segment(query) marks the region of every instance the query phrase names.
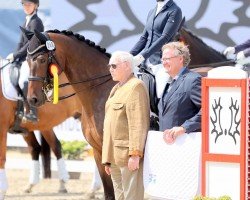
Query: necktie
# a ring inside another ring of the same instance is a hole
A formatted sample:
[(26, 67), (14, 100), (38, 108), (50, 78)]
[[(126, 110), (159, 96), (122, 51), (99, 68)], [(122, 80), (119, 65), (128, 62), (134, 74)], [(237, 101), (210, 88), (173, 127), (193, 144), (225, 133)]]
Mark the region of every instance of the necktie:
[(171, 79), (173, 80), (167, 83), (163, 93), (162, 98), (164, 99), (167, 94), (170, 90), (172, 86), (175, 81), (175, 79)]
[(173, 79), (169, 85), (167, 91), (168, 93), (170, 91), (173, 85), (176, 80), (177, 79)]

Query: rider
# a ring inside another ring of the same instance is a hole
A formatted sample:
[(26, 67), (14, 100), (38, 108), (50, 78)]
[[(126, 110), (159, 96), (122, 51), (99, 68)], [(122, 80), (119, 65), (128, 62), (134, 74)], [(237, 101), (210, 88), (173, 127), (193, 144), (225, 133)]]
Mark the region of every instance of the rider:
[[(44, 27), (41, 19), (37, 16), (37, 12), (39, 5), (39, 0), (21, 0), (21, 3), (23, 7), (26, 18), (25, 22), (23, 26), (26, 30), (32, 31), (36, 30), (40, 32), (44, 32)], [(10, 53), (7, 57), (6, 59), (8, 59), (11, 63), (15, 61), (22, 62), (22, 65), (20, 71), (25, 71), (25, 75), (26, 73), (28, 76), (29, 69), (28, 64), (26, 60), (28, 44), (28, 40), (22, 33), (20, 40), (18, 44), (17, 49), (14, 53)], [(37, 121), (37, 112), (35, 107), (29, 106), (27, 102), (25, 102), (27, 112), (29, 109), (29, 113), (25, 113), (25, 118), (31, 121)], [(19, 81), (21, 89), (25, 90), (28, 91), (26, 90), (28, 89), (23, 86), (28, 84), (26, 79), (26, 84), (22, 83)]]
[[(163, 92), (168, 77), (161, 63), (161, 58), (162, 54), (161, 49), (163, 45), (173, 40), (173, 38), (177, 32), (181, 23), (182, 19), (182, 12), (176, 3), (172, 0), (157, 0), (157, 6), (149, 11), (146, 24), (142, 34), (139, 40), (132, 49), (130, 53), (135, 56), (135, 59), (145, 63), (148, 67), (152, 69), (153, 73), (155, 74), (157, 95), (159, 99)], [(158, 81), (162, 81), (164, 80), (163, 84)]]
[(223, 54), (227, 56), (229, 55), (236, 54), (236, 63), (241, 65), (250, 64), (250, 39), (241, 44), (237, 45), (233, 47), (228, 47), (224, 50)]

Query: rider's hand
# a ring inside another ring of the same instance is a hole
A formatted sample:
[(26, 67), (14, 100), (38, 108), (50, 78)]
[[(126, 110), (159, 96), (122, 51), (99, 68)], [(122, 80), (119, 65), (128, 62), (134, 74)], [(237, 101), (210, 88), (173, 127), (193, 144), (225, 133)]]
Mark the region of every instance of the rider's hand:
[(235, 48), (233, 47), (228, 47), (224, 50), (223, 54), (226, 56), (229, 56), (235, 53)]
[(142, 55), (137, 55), (133, 57), (133, 65), (134, 67), (138, 67), (145, 59)]
[(244, 53), (245, 52), (241, 51), (237, 54), (236, 59), (236, 63), (241, 65), (250, 64), (250, 58), (249, 57), (245, 57)]
[(14, 62), (14, 57), (13, 53), (11, 53), (6, 57), (7, 61), (8, 59), (10, 63), (11, 61), (11, 63)]

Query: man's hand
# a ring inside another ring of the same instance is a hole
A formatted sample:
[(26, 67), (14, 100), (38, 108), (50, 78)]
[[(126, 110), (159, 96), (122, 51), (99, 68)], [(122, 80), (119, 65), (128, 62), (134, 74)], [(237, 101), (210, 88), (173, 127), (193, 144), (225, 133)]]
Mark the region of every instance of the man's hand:
[(169, 144), (173, 144), (178, 136), (184, 134), (186, 131), (184, 127), (180, 126), (178, 127), (174, 127), (171, 129), (166, 129), (163, 134), (163, 138), (166, 143)]
[(13, 53), (11, 53), (6, 57), (7, 61), (8, 59), (10, 63), (11, 61), (11, 63), (14, 62), (14, 57)]
[(111, 175), (111, 171), (110, 167), (105, 165), (105, 172), (109, 175)]
[(228, 47), (224, 50), (223, 54), (226, 56), (229, 56), (235, 53), (235, 48), (233, 47)]
[(137, 67), (145, 60), (143, 56), (141, 55), (137, 55), (133, 57), (133, 67)]
[(138, 156), (131, 156), (130, 158), (129, 156), (128, 165), (128, 169), (131, 171), (135, 171), (133, 170), (139, 169), (139, 165), (140, 157)]

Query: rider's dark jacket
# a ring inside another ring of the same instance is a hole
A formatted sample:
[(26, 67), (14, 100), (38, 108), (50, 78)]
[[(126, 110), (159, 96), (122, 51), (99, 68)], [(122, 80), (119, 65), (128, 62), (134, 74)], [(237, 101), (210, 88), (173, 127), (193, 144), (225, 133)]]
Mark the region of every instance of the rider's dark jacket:
[(162, 54), (161, 49), (163, 45), (171, 41), (178, 30), (182, 19), (182, 13), (181, 9), (177, 6), (173, 0), (169, 0), (163, 7), (160, 12), (156, 16), (157, 6), (153, 9), (149, 11), (146, 24), (143, 32), (139, 40), (135, 45), (130, 52), (134, 56), (140, 53), (145, 59), (149, 59), (150, 63), (156, 65), (161, 63), (161, 58)]
[[(24, 61), (26, 58), (28, 45), (28, 41), (27, 37), (23, 34), (22, 33), (20, 40), (18, 44), (17, 49), (13, 54), (14, 56), (14, 60), (19, 59), (19, 61)], [(23, 28), (28, 29), (26, 30), (32, 31), (36, 30), (40, 32), (42, 32), (44, 31), (44, 27), (42, 22), (40, 18), (36, 15), (38, 14), (34, 14), (31, 18), (26, 27), (24, 22)]]

